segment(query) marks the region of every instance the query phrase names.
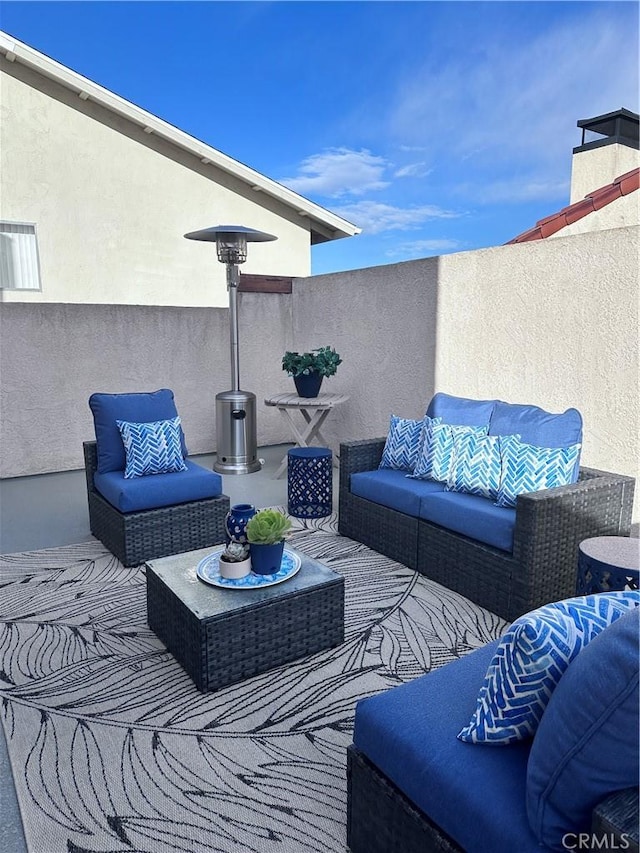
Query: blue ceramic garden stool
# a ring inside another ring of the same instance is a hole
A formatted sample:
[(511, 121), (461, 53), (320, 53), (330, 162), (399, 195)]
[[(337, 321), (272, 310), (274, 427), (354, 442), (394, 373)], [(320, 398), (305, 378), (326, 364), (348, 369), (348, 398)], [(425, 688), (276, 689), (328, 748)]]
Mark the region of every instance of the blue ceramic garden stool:
[(332, 514), (332, 452), (327, 448), (305, 447), (307, 448), (293, 448), (288, 451), (288, 514), (300, 518), (319, 518)]
[(586, 539), (580, 543), (579, 551), (576, 595), (586, 595), (603, 592), (638, 589), (640, 572), (640, 541), (636, 538), (617, 536), (602, 536)]

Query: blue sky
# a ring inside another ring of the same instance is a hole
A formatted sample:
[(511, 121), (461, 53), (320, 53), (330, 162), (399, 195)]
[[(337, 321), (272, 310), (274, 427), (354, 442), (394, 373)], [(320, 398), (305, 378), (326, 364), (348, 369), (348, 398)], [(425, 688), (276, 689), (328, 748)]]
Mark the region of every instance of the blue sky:
[(312, 248), (313, 273), (364, 267), (502, 244), (568, 203), (572, 148), (581, 143), (576, 121), (624, 107), (638, 112), (638, 4), (631, 2), (288, 2), (18, 2), (3, 0), (0, 27), (6, 32), (203, 141), (359, 225), (363, 234)]

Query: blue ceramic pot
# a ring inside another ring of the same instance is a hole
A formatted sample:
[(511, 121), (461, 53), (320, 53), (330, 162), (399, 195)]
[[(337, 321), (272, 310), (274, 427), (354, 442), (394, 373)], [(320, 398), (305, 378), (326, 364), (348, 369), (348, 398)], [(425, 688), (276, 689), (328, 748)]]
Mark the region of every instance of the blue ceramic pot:
[(323, 379), (322, 375), (314, 371), (306, 375), (302, 374), (298, 376), (294, 376), (294, 381), (298, 395), (305, 398), (313, 398), (318, 396)]
[(250, 543), (251, 568), (254, 573), (262, 575), (269, 575), (277, 573), (281, 567), (284, 548), (284, 541), (272, 545)]
[(246, 526), (251, 517), (255, 515), (257, 511), (254, 506), (245, 503), (233, 505), (230, 509), (225, 518), (226, 538), (227, 545), (232, 540), (244, 543), (247, 543), (246, 530)]

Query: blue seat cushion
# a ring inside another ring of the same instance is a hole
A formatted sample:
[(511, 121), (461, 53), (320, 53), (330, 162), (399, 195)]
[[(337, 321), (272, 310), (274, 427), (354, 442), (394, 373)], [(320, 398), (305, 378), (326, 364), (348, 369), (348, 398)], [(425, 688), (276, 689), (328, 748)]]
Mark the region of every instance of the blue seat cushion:
[[(125, 471), (126, 464), (124, 444), (116, 420), (138, 423), (146, 423), (172, 419), (178, 416), (172, 391), (168, 389), (161, 389), (154, 392), (144, 393), (123, 393), (119, 394), (93, 393), (89, 399), (89, 405), (93, 414), (97, 448), (97, 469), (99, 473)], [(183, 432), (180, 427), (183, 458), (188, 454)]]
[(441, 417), (443, 423), (471, 426), (484, 426), (489, 425), (496, 400), (476, 400), (454, 396), (439, 391), (433, 397), (425, 413), (430, 417)]
[(121, 512), (125, 513), (159, 508), (202, 499), (218, 497), (222, 494), (222, 479), (220, 475), (185, 459), (186, 470), (182, 471), (125, 479), (123, 470), (94, 474), (94, 484), (97, 491), (111, 504)]
[(497, 646), (497, 641), (415, 680), (357, 703), (353, 742), (416, 806), (467, 851), (490, 851), (494, 853), (539, 853), (540, 847), (527, 821), (525, 789), (529, 744), (521, 743), (499, 750), (462, 743), (455, 737), (474, 709), (478, 691)]
[(405, 471), (386, 469), (379, 469), (374, 471), (359, 472), (351, 475), (350, 484), (351, 493), (376, 503), (417, 518), (422, 497), (432, 492), (443, 492), (445, 487), (444, 483), (427, 480), (419, 480), (408, 478)]
[(589, 832), (592, 808), (614, 791), (638, 786), (640, 739), (638, 733), (639, 683), (638, 645), (640, 638), (640, 608), (634, 608), (600, 632), (572, 661), (552, 694), (534, 739), (529, 758), (526, 795), (528, 813), (532, 828), (540, 841), (555, 849), (563, 849), (562, 840), (566, 833)]
[(490, 500), (484, 497), (471, 494), (444, 491), (440, 493), (435, 492), (422, 496), (418, 513), (420, 518), (507, 552), (512, 552), (516, 513), (515, 509), (497, 506)]
[(489, 435), (519, 435), (523, 443), (545, 448), (564, 448), (582, 442), (582, 417), (575, 408), (571, 408), (560, 414), (554, 414), (532, 405), (513, 404), (497, 401), (492, 414), (489, 427)]

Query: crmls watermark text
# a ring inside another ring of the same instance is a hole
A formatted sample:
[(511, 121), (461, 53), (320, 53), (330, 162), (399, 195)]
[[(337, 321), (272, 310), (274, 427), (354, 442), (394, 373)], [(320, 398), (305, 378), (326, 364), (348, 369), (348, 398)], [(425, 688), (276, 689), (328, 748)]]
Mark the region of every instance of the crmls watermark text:
[(616, 850), (620, 851), (629, 849), (631, 845), (630, 840), (628, 835), (623, 833), (619, 837), (611, 833), (594, 834), (592, 833), (566, 833), (562, 839), (562, 846), (567, 850), (605, 850), (612, 851)]

